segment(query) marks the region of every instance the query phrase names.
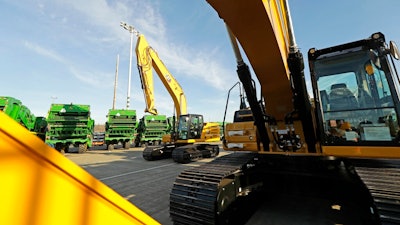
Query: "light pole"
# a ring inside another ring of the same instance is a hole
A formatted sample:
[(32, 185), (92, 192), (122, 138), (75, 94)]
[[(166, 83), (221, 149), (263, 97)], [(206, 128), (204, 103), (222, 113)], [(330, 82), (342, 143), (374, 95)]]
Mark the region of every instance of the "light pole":
[(126, 108), (129, 109), (130, 103), (130, 93), (131, 81), (132, 63), (132, 56), (133, 38), (133, 34), (138, 32), (134, 29), (134, 27), (133, 26), (126, 24), (128, 23), (122, 22), (120, 24), (121, 28), (122, 27), (130, 32), (130, 39), (131, 37), (130, 44), (130, 51), (129, 68), (128, 86), (127, 101), (127, 103)]
[(52, 102), (53, 104), (54, 102), (54, 100), (58, 98), (57, 96), (51, 96)]

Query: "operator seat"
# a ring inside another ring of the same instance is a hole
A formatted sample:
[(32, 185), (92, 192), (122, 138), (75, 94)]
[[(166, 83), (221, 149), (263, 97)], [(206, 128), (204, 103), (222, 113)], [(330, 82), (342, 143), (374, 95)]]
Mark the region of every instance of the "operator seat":
[(355, 96), (353, 94), (347, 87), (345, 83), (340, 83), (336, 84), (331, 85), (331, 91), (329, 95), (330, 110), (344, 110), (349, 109), (358, 108), (358, 103)]
[(375, 107), (375, 103), (374, 100), (370, 94), (365, 90), (361, 88), (359, 88), (358, 91), (358, 101), (360, 108), (364, 108)]

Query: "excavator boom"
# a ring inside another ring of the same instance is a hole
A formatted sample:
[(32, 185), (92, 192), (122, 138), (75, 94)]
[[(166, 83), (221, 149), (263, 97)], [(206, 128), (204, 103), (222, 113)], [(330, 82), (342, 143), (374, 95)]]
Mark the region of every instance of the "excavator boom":
[(277, 120), (283, 119), (283, 115), (292, 110), (293, 108), (291, 92), (291, 87), (288, 81), (289, 77), (289, 70), (287, 60), (289, 52), (289, 46), (290, 42), (283, 1), (256, 1), (206, 0), (214, 8), (230, 29), (243, 48), (258, 79), (263, 85), (261, 90), (266, 103), (268, 104), (267, 113), (275, 116)]
[(140, 76), (142, 84), (142, 88), (144, 92), (146, 103), (146, 107), (145, 111), (157, 116), (158, 113), (155, 107), (154, 91), (153, 74), (153, 68), (166, 88), (172, 98), (174, 102), (177, 117), (183, 114), (187, 114), (187, 105), (186, 98), (184, 94), (183, 90), (175, 78), (171, 74), (166, 67), (159, 57), (155, 50), (149, 45), (144, 35), (140, 34), (138, 36), (136, 47), (137, 62)]

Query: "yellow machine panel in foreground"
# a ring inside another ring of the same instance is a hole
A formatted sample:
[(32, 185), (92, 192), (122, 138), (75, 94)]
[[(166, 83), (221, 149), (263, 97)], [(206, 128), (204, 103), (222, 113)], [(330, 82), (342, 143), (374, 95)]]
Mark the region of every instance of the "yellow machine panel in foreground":
[(160, 224), (121, 196), (61, 154), (48, 146), (42, 141), (3, 113), (0, 113), (0, 196), (1, 201), (0, 210), (0, 224), (18, 225), (27, 224), (31, 225), (64, 224), (73, 225), (84, 224), (119, 224)]

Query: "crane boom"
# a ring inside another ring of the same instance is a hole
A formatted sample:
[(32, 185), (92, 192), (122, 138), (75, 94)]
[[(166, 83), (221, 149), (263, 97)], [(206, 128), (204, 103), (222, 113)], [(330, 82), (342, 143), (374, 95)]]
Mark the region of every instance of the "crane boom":
[(146, 106), (145, 112), (148, 112), (154, 115), (158, 114), (156, 107), (155, 109), (154, 89), (153, 76), (152, 69), (154, 69), (173, 100), (177, 117), (179, 118), (180, 115), (187, 114), (187, 105), (186, 98), (184, 94), (183, 90), (177, 81), (168, 70), (164, 64), (158, 56), (156, 52), (148, 43), (144, 35), (138, 33), (138, 37), (135, 52), (136, 50), (138, 68), (141, 80), (142, 88), (145, 96)]

